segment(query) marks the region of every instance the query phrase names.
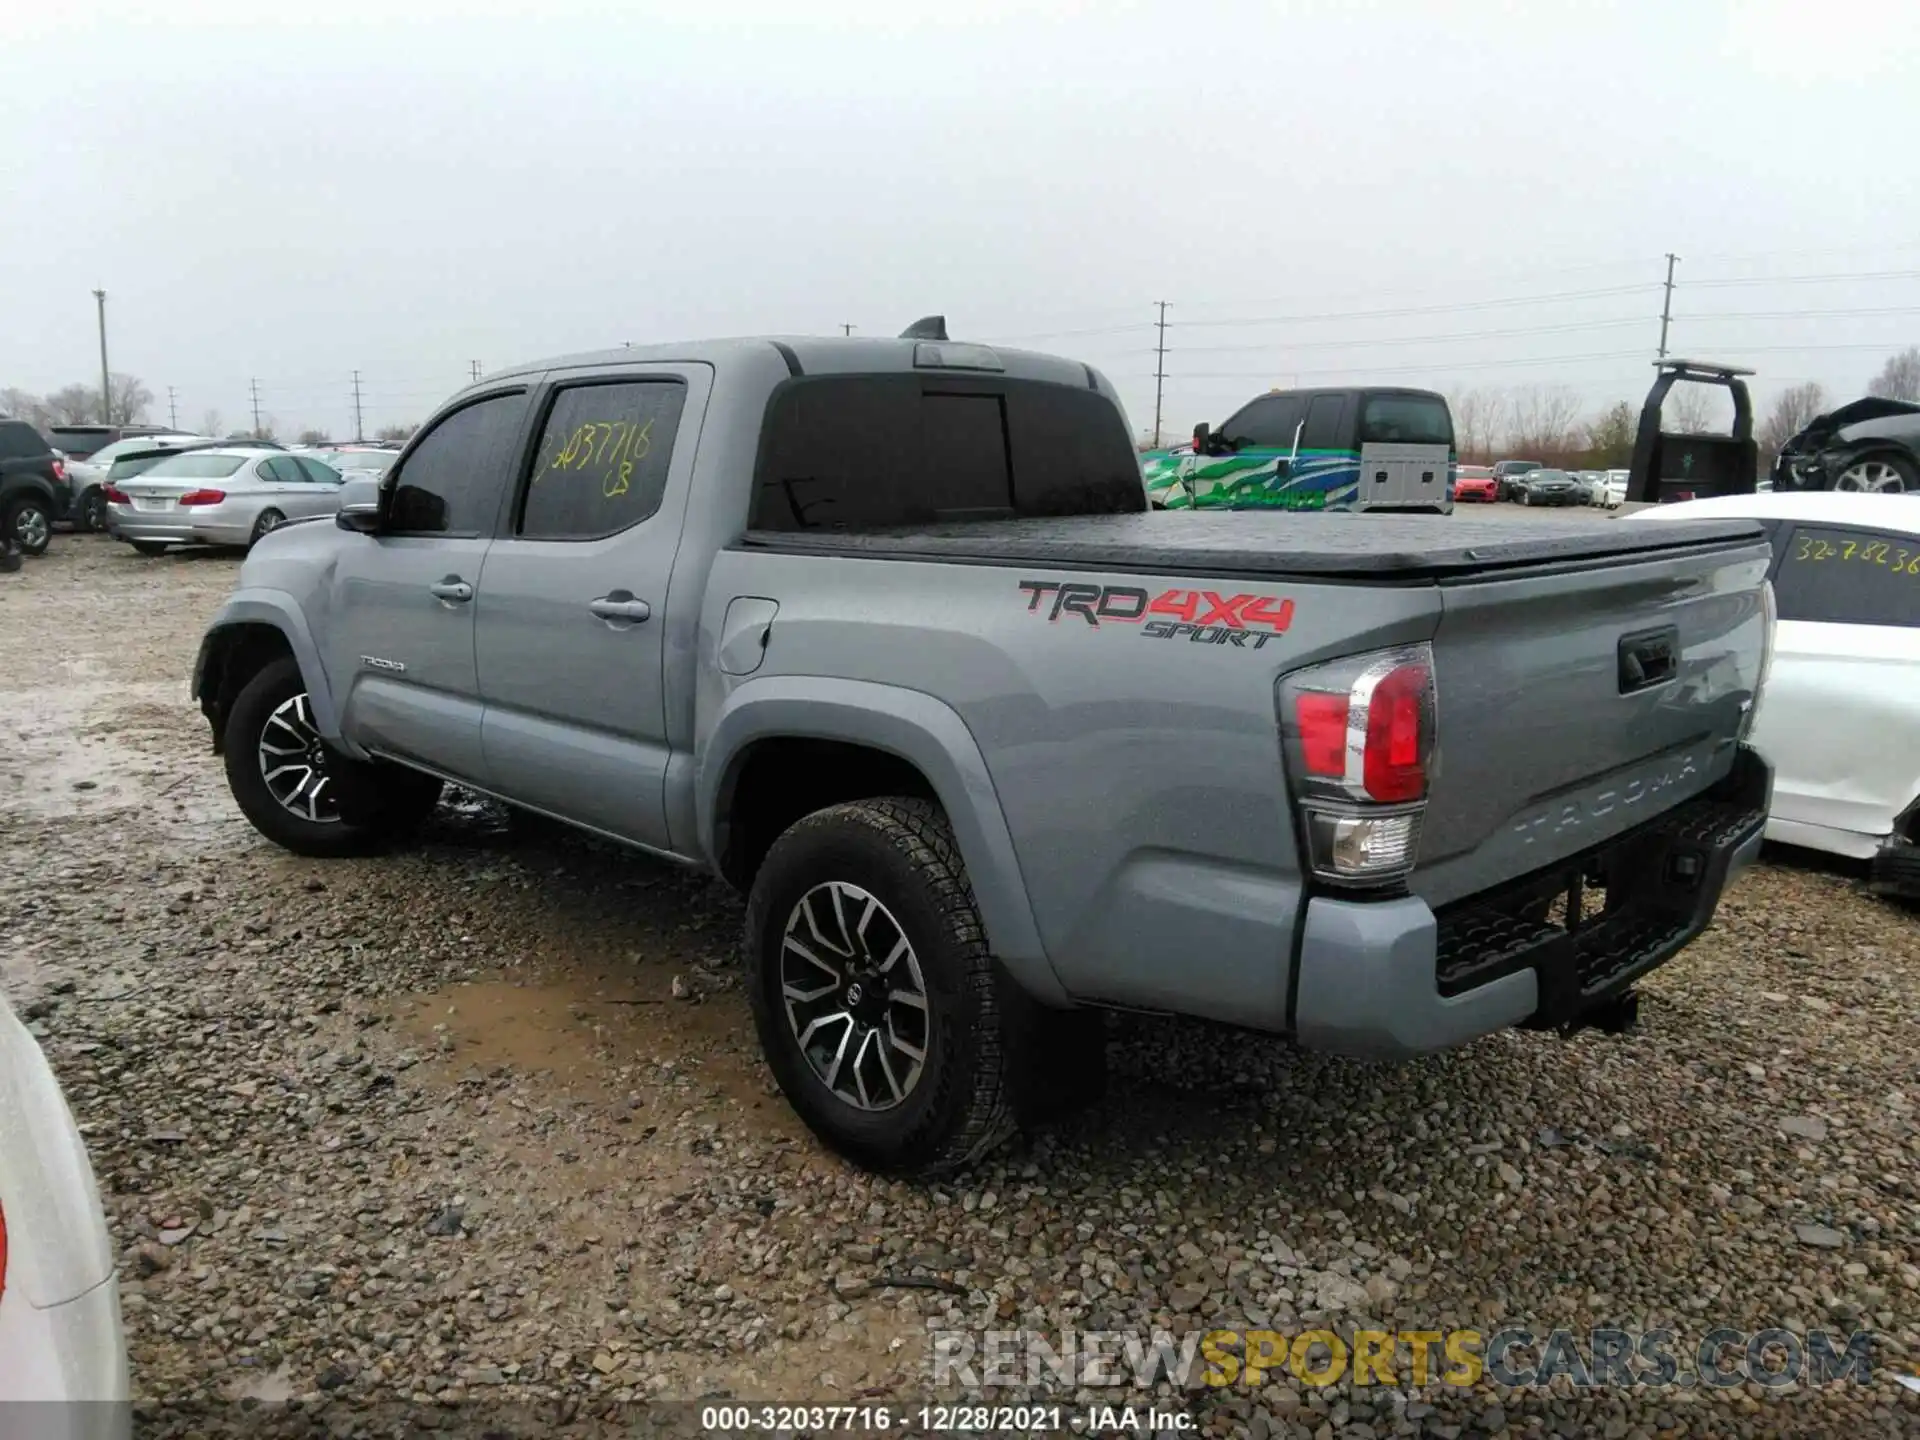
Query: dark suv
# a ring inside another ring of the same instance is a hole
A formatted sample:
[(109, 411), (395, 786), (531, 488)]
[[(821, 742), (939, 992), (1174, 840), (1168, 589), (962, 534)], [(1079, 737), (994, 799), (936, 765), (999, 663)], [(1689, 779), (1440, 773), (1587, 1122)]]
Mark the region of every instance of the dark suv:
[(0, 525), (20, 550), (29, 555), (42, 555), (49, 544), (53, 522), (65, 516), (69, 491), (63, 465), (39, 431), (25, 421), (0, 418)]

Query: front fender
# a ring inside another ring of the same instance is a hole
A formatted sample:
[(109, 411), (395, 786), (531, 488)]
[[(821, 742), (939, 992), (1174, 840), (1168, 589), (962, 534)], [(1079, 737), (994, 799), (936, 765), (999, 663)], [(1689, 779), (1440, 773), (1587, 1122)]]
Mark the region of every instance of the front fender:
[(202, 688), (210, 652), (218, 642), (221, 631), (241, 624), (267, 624), (278, 630), (286, 639), (305, 681), (316, 729), (327, 741), (341, 741), (339, 714), (318, 649), (299, 603), (288, 592), (251, 586), (233, 592), (209, 626), (195, 663), (192, 694), (203, 701)]
[(869, 682), (805, 676), (772, 676), (745, 682), (729, 694), (699, 746), (694, 785), (700, 848), (711, 858), (723, 851), (718, 833), (721, 800), (735, 763), (756, 740), (784, 738), (821, 739), (870, 746), (913, 764), (929, 782), (948, 817), (967, 870), (991, 951), (1030, 995), (1042, 1001), (1065, 1005), (1067, 998), (1041, 944), (1005, 816), (978, 745), (958, 713), (926, 693)]

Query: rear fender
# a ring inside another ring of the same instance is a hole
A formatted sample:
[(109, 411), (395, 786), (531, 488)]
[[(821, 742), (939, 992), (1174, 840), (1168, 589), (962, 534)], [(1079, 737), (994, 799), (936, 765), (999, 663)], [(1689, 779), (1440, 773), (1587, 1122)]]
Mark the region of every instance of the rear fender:
[(786, 738), (831, 740), (871, 747), (913, 764), (929, 783), (947, 815), (965, 864), (992, 953), (1024, 989), (1042, 1002), (1063, 1005), (1068, 999), (1042, 947), (1004, 813), (978, 745), (958, 713), (926, 693), (869, 682), (806, 676), (774, 676), (743, 683), (727, 697), (699, 746), (694, 787), (700, 851), (716, 860), (724, 851), (723, 816), (737, 762), (755, 741)]

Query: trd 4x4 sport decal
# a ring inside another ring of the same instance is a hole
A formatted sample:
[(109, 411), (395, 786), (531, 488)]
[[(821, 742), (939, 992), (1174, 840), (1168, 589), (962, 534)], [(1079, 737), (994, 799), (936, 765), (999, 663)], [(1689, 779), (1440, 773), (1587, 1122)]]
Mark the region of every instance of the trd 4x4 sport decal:
[(1185, 639), (1192, 643), (1226, 645), (1258, 649), (1287, 630), (1294, 614), (1293, 600), (1255, 594), (1222, 595), (1210, 590), (1171, 589), (1156, 596), (1139, 587), (1024, 579), (1017, 582), (1030, 613), (1044, 613), (1050, 622), (1059, 622), (1065, 614), (1077, 616), (1094, 628), (1106, 624), (1140, 625), (1143, 636), (1159, 639)]

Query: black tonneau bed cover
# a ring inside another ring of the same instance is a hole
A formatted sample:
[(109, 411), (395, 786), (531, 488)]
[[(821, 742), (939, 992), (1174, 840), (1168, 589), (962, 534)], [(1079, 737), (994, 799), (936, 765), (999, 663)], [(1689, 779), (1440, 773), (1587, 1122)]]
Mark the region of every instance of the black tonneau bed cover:
[(1523, 519), (1495, 521), (1457, 516), (1275, 513), (1244, 510), (971, 521), (878, 531), (746, 532), (743, 548), (895, 559), (943, 560), (959, 563), (1019, 563), (1081, 569), (1266, 576), (1286, 574), (1366, 581), (1441, 580), (1523, 567), (1575, 565), (1757, 541), (1763, 533), (1756, 522), (1744, 519), (1580, 524)]

